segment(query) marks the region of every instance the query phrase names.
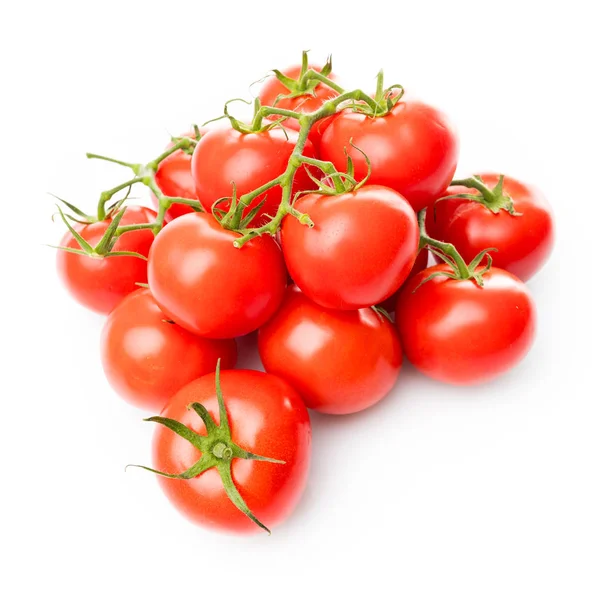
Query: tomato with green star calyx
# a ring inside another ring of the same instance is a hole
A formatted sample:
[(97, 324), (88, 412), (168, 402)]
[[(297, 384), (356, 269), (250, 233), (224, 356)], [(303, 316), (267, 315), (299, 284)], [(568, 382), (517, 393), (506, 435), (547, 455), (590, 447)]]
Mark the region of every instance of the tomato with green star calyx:
[[(301, 113), (310, 113), (320, 109), (325, 102), (337, 96), (339, 93), (324, 83), (313, 84), (310, 91), (304, 94), (288, 87), (276, 75), (268, 79), (260, 90), (259, 97), (262, 106), (274, 106), (278, 108)], [(313, 144), (317, 153), (319, 152), (320, 142), (323, 133), (330, 122), (330, 118), (325, 118), (315, 123), (308, 134), (309, 139)], [(295, 65), (282, 71), (283, 76), (297, 82), (303, 73), (303, 65)], [(280, 124), (290, 129), (299, 130), (299, 122), (293, 118), (284, 118)], [(307, 65), (307, 69), (311, 69), (320, 72), (323, 68), (313, 65)], [(326, 76), (334, 82), (337, 78), (330, 73)], [(277, 115), (271, 115), (269, 119), (282, 119)]]
[[(191, 171), (192, 155), (182, 150), (178, 150), (161, 161), (155, 175), (156, 183), (164, 195), (174, 197), (179, 197), (197, 200), (195, 184)], [(168, 222), (182, 215), (195, 212), (191, 206), (175, 203), (167, 210), (164, 221)], [(196, 138), (196, 132), (186, 132), (180, 137)], [(152, 200), (156, 208), (158, 208), (158, 199), (151, 193)], [(203, 136), (209, 129), (200, 127), (199, 132)], [(172, 141), (166, 148), (173, 147)]]
[(396, 321), (403, 349), (409, 361), (424, 374), (443, 382), (460, 385), (476, 384), (493, 379), (516, 365), (527, 353), (533, 342), (536, 316), (533, 300), (526, 286), (513, 275), (504, 270), (493, 267), (486, 272), (481, 271), (481, 285), (472, 279), (454, 279), (449, 277), (453, 271), (448, 265), (436, 265), (425, 270), (409, 280), (401, 290), (396, 309)]
[(396, 330), (388, 319), (371, 308), (348, 311), (326, 309), (314, 303), (294, 286), (290, 286), (279, 310), (269, 322), (259, 329), (258, 342), (260, 357), (267, 372), (280, 376), (291, 384), (300, 394), (308, 407), (320, 412), (334, 414), (348, 414), (363, 410), (382, 400), (392, 388), (401, 369), (402, 351)]
[(414, 211), (402, 196), (393, 190), (380, 186), (366, 185), (356, 190), (335, 196), (308, 194), (299, 198), (293, 207), (300, 212), (308, 214), (314, 223), (314, 227), (309, 228), (290, 215), (284, 219), (281, 232), (282, 247), (289, 272), (293, 280), (308, 297), (324, 307), (348, 310), (376, 305), (393, 294), (407, 278), (415, 261), (419, 240), (418, 224)]
[[(107, 314), (126, 296), (140, 287), (135, 284), (147, 282), (147, 262), (141, 258), (133, 256), (119, 256), (91, 257), (58, 249), (56, 263), (59, 276), (70, 293), (80, 304), (94, 311)], [(113, 247), (112, 252), (133, 252), (147, 257), (155, 236), (150, 229), (141, 229), (127, 232), (120, 236)], [(132, 205), (127, 208), (119, 224), (121, 226), (154, 223), (158, 214), (150, 208)], [(101, 240), (112, 221), (112, 217), (101, 221), (85, 225), (77, 225), (74, 229), (92, 246), (96, 246)], [(59, 246), (76, 250), (82, 249), (71, 232), (66, 232)]]
[[(266, 131), (247, 133), (242, 133), (233, 128), (210, 130), (198, 143), (192, 156), (192, 172), (195, 183), (197, 196), (206, 211), (211, 214), (213, 205), (219, 199), (232, 197), (235, 184), (235, 193), (237, 198), (262, 186), (282, 175), (286, 169), (298, 138), (297, 132), (277, 127)], [(244, 213), (244, 217), (262, 202), (264, 202), (252, 221), (252, 225), (262, 224), (269, 215), (273, 216), (279, 207), (282, 197), (281, 187), (276, 185), (254, 198)], [(316, 185), (310, 178), (305, 164), (296, 171), (292, 188), (292, 196), (298, 191), (315, 189)], [(307, 141), (303, 154), (308, 157), (316, 157), (312, 142)], [(219, 209), (227, 211), (230, 205), (228, 200), (217, 205)]]
[(193, 335), (168, 319), (158, 306), (147, 289), (141, 289), (126, 297), (110, 314), (104, 325), (101, 341), (101, 357), (105, 374), (112, 387), (126, 400), (132, 404), (148, 410), (160, 411), (169, 399), (186, 384), (207, 373), (213, 372), (219, 358), (224, 368), (234, 368), (237, 358), (236, 340), (210, 340)]
[(150, 251), (148, 266), (148, 281), (152, 295), (163, 312), (180, 326), (197, 335), (210, 338), (231, 338), (247, 334), (264, 324), (276, 311), (283, 297), (287, 281), (287, 274), (281, 250), (274, 239), (269, 236), (256, 237), (237, 250), (233, 244), (240, 234), (223, 228), (210, 214), (195, 213), (180, 217), (167, 225), (158, 235)]
[(466, 195), (471, 198), (454, 198), (437, 202), (427, 209), (426, 227), (430, 235), (438, 240), (452, 243), (465, 260), (471, 261), (482, 249), (492, 247), (496, 249), (493, 256), (494, 265), (512, 273), (524, 281), (532, 277), (543, 265), (549, 257), (554, 242), (554, 227), (552, 213), (548, 202), (538, 190), (515, 179), (494, 174), (483, 174), (480, 182), (473, 178), (462, 181), (479, 186), (480, 190), (463, 186), (453, 186), (444, 192), (443, 196)]
[(374, 117), (347, 109), (334, 117), (322, 136), (320, 150), (321, 158), (332, 162), (338, 170), (343, 171), (346, 167), (348, 154), (354, 162), (355, 177), (360, 180), (368, 175), (368, 165), (363, 152), (370, 161), (371, 173), (368, 183), (390, 187), (403, 195), (417, 212), (441, 196), (451, 182), (457, 165), (458, 153), (458, 140), (455, 132), (445, 115), (428, 105), (417, 101), (408, 100), (398, 102), (387, 115)]
[(291, 514), (305, 487), (310, 462), (311, 428), (308, 413), (299, 395), (286, 382), (275, 376), (256, 371), (238, 370), (206, 375), (192, 382), (179, 391), (166, 406), (160, 416), (147, 419), (164, 425), (157, 429), (153, 441), (153, 462), (163, 491), (178, 510), (196, 524), (231, 533), (252, 533), (278, 525)]

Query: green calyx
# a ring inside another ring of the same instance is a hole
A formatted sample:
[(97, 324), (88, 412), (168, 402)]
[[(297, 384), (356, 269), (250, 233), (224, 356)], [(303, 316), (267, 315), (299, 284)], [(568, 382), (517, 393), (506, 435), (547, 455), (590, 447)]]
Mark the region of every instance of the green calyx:
[(187, 480), (198, 476), (210, 469), (216, 469), (219, 474), (228, 497), (237, 508), (258, 526), (270, 534), (270, 530), (253, 515), (237, 488), (232, 475), (232, 463), (234, 459), (255, 460), (285, 465), (284, 461), (258, 455), (243, 449), (233, 441), (227, 412), (221, 387), (220, 374), (220, 358), (215, 371), (216, 392), (219, 409), (219, 425), (215, 423), (214, 419), (202, 404), (194, 402), (187, 408), (194, 410), (206, 425), (206, 435), (201, 435), (176, 420), (159, 416), (149, 417), (146, 421), (158, 423), (166, 427), (190, 443), (201, 452), (201, 457), (197, 462), (181, 473), (173, 474), (160, 471), (141, 465), (127, 465), (141, 468), (167, 478)]
[[(286, 87), (289, 92), (288, 94), (278, 96), (274, 103), (275, 107), (280, 99), (285, 98), (293, 98), (308, 95), (314, 96), (316, 88), (321, 82), (317, 77), (312, 78), (306, 77), (309, 72), (308, 57), (308, 51), (303, 51), (302, 55), (301, 70), (297, 79), (290, 78), (277, 69), (272, 70), (277, 79)], [(312, 71), (312, 73), (328, 78), (332, 71), (332, 58), (330, 54), (327, 59), (326, 63), (320, 71)]]
[(513, 216), (521, 216), (521, 213), (515, 212), (513, 200), (509, 195), (504, 193), (503, 187), (504, 181), (504, 175), (500, 175), (497, 184), (491, 189), (485, 184), (480, 175), (475, 175), (469, 178), (453, 180), (451, 186), (461, 186), (473, 189), (477, 192), (473, 194), (469, 193), (455, 194), (446, 196), (436, 201), (437, 202), (453, 199), (467, 199), (482, 204), (492, 212), (497, 215), (502, 209)]
[(393, 109), (400, 101), (404, 95), (404, 88), (399, 84), (394, 84), (384, 88), (384, 74), (382, 69), (377, 73), (377, 80), (376, 91), (372, 102), (367, 103), (363, 102), (358, 102), (351, 105), (352, 110), (371, 117), (383, 117), (390, 113)]
[[(194, 124), (194, 137), (184, 137), (172, 138), (173, 145), (149, 163), (131, 163), (96, 154), (86, 153), (88, 158), (102, 160), (124, 166), (132, 171), (133, 177), (100, 194), (96, 216), (88, 215), (74, 205), (61, 198), (53, 197), (75, 214), (65, 213), (57, 203), (58, 213), (80, 248), (72, 248), (61, 246), (51, 246), (57, 249), (98, 259), (119, 256), (131, 256), (147, 260), (147, 258), (137, 253), (124, 251), (112, 251), (120, 235), (136, 230), (149, 229), (156, 235), (163, 226), (166, 211), (175, 203), (188, 205), (197, 212), (203, 212), (202, 205), (196, 200), (164, 195), (156, 183), (156, 173), (162, 161), (179, 150), (188, 153), (192, 152), (201, 137), (199, 128)], [(120, 226), (120, 222), (126, 210), (125, 204), (129, 197), (133, 186), (140, 183), (151, 189), (158, 201), (158, 214), (154, 223), (145, 223)], [(112, 220), (102, 239), (93, 248), (70, 223), (89, 224), (108, 220)], [(126, 189), (124, 197), (110, 203), (115, 195)]]
[[(427, 233), (425, 227), (425, 217), (427, 208), (419, 211), (418, 218), (420, 233), (419, 250), (427, 247), (429, 251), (439, 258), (450, 267), (451, 271), (436, 271), (424, 279), (413, 291), (413, 293), (421, 286), (430, 280), (437, 277), (444, 277), (455, 280), (467, 280), (471, 279), (480, 287), (484, 286), (483, 275), (491, 269), (492, 265), (492, 259), (489, 253), (498, 250), (495, 248), (488, 248), (481, 251), (471, 262), (467, 264), (453, 244), (440, 241), (430, 237)], [(481, 264), (485, 257), (487, 259), (485, 265)]]

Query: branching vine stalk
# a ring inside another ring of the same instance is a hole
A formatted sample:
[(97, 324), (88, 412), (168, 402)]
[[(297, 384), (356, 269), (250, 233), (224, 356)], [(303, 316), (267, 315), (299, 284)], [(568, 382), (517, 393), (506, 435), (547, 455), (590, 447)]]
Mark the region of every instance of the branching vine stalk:
[[(378, 73), (375, 97), (371, 97), (359, 88), (348, 92), (328, 77), (331, 67), (329, 60), (322, 72), (307, 68), (307, 56), (303, 55), (303, 69), (299, 80), (293, 83), (294, 89), (290, 94), (312, 93), (316, 85), (325, 85), (339, 94), (324, 102), (320, 108), (308, 114), (271, 106), (261, 106), (257, 98), (254, 103), (254, 117), (249, 125), (239, 121), (229, 114), (227, 102), (222, 117), (228, 118), (233, 128), (246, 134), (258, 133), (280, 125), (282, 119), (294, 118), (299, 124), (298, 137), (284, 172), (276, 178), (237, 198), (234, 185), (233, 197), (217, 199), (213, 206), (213, 213), (223, 227), (241, 233), (233, 244), (239, 248), (252, 239), (265, 234), (275, 236), (284, 218), (289, 215), (310, 227), (314, 226), (310, 216), (299, 212), (293, 207), (292, 186), (297, 169), (304, 167), (318, 168), (333, 183), (328, 193), (341, 193), (363, 184), (355, 182), (352, 172), (340, 173), (332, 163), (303, 155), (311, 128), (318, 122), (348, 108), (373, 117), (385, 116), (401, 100), (404, 90), (399, 84), (384, 88), (382, 70)], [(173, 144), (155, 159), (145, 164), (127, 162), (88, 152), (88, 158), (108, 161), (130, 169), (134, 177), (100, 194), (95, 221), (103, 220), (109, 217), (122, 216), (124, 198), (107, 208), (107, 203), (120, 191), (141, 183), (150, 189), (159, 202), (155, 223), (115, 226), (110, 229), (110, 238), (104, 239), (95, 249), (81, 243), (80, 236), (74, 235), (81, 247), (80, 253), (98, 257), (110, 251), (119, 236), (138, 229), (151, 229), (156, 236), (163, 226), (166, 212), (174, 203), (184, 204), (200, 212), (204, 210), (197, 200), (163, 195), (156, 181), (156, 173), (162, 161), (177, 151), (191, 152), (200, 139), (199, 129), (195, 127), (196, 139), (188, 137), (174, 138)], [(248, 211), (253, 202), (270, 189), (277, 186), (281, 187), (281, 201), (277, 210), (266, 223), (256, 227), (246, 227), (260, 206)], [(429, 246), (433, 252), (440, 252), (450, 257), (461, 277), (468, 277), (468, 267), (452, 245), (440, 242), (427, 236), (423, 224), (420, 247)], [(227, 212), (219, 211), (218, 204), (230, 199), (230, 207)], [(74, 232), (67, 219), (78, 220), (59, 212), (73, 234)], [(286, 77), (276, 71), (277, 77)], [(77, 215), (86, 215), (77, 209)], [(268, 117), (281, 117), (274, 121)], [(69, 208), (76, 208), (65, 202)]]

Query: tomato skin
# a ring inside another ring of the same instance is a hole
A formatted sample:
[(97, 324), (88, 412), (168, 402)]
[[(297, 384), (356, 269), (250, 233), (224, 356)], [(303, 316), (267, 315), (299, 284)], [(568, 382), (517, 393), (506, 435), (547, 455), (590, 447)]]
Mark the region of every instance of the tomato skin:
[(435, 272), (450, 272), (448, 265), (435, 265), (423, 271), (407, 282), (401, 291), (396, 310), (396, 322), (406, 357), (418, 369), (428, 376), (443, 382), (459, 385), (477, 384), (493, 379), (516, 365), (527, 353), (534, 339), (536, 316), (533, 300), (525, 284), (508, 272), (494, 267), (483, 276), (484, 287), (480, 287), (472, 280), (455, 280), (438, 276), (417, 288), (424, 279)]
[[(195, 184), (191, 171), (191, 165), (192, 155), (179, 150), (166, 158), (160, 163), (155, 176), (156, 183), (163, 194), (167, 196), (180, 197), (197, 200)], [(190, 206), (182, 204), (173, 204), (167, 211), (165, 215), (165, 222), (169, 222), (174, 219), (185, 214), (195, 212)], [(192, 131), (184, 133), (181, 137), (196, 138), (196, 132)], [(151, 193), (151, 198), (156, 209), (158, 209), (158, 201), (155, 195)], [(198, 130), (202, 136), (207, 132), (207, 128), (203, 127)], [(173, 141), (166, 146), (166, 150), (173, 146)]]
[(394, 327), (388, 320), (370, 308), (348, 311), (326, 309), (314, 303), (294, 286), (290, 286), (278, 312), (268, 323), (259, 329), (258, 344), (261, 360), (267, 372), (278, 375), (290, 383), (299, 393), (308, 407), (320, 412), (332, 414), (349, 414), (363, 410), (382, 400), (393, 387), (402, 366), (402, 351), (399, 339)]
[(336, 196), (310, 194), (300, 197), (294, 206), (297, 210), (310, 216), (314, 223), (314, 228), (307, 228), (291, 215), (284, 219), (281, 232), (282, 247), (288, 269), (293, 280), (306, 295), (323, 307), (350, 310), (375, 305), (391, 295), (406, 279), (415, 261), (419, 239), (417, 219), (414, 212), (402, 196), (390, 189), (379, 186), (366, 185), (357, 191)]
[(224, 369), (234, 368), (237, 360), (237, 348), (235, 340), (210, 340), (195, 336), (172, 322), (168, 322), (166, 315), (161, 311), (147, 289), (140, 289), (126, 297), (110, 314), (104, 325), (101, 342), (101, 355), (104, 372), (113, 389), (127, 401), (140, 408), (157, 412), (161, 410), (169, 399), (186, 384), (203, 375), (214, 371), (219, 358)]
[[(426, 249), (423, 249), (417, 253), (415, 262), (408, 276), (403, 284), (404, 285), (415, 275), (426, 268), (428, 263), (429, 253)], [(395, 312), (399, 293), (398, 289), (394, 294), (379, 304), (382, 308), (389, 313)]]
[[(72, 296), (83, 306), (97, 312), (107, 314), (126, 296), (139, 288), (136, 283), (147, 283), (147, 262), (139, 258), (126, 256), (94, 258), (58, 250), (56, 262), (59, 277)], [(116, 241), (113, 251), (128, 251), (147, 256), (154, 239), (154, 234), (149, 230), (136, 230), (124, 234)], [(119, 222), (121, 226), (155, 222), (157, 214), (154, 210), (145, 207), (130, 205)], [(94, 246), (99, 242), (111, 223), (110, 219), (88, 225), (78, 225), (74, 228), (87, 242)], [(66, 232), (59, 245), (80, 250), (79, 244), (70, 232)]]
[[(192, 172), (195, 183), (197, 196), (207, 213), (211, 214), (213, 205), (219, 198), (232, 197), (234, 181), (238, 198), (281, 175), (285, 170), (299, 135), (292, 130), (287, 131), (277, 128), (259, 133), (241, 133), (232, 128), (210, 130), (197, 144), (192, 159)], [(266, 220), (263, 215), (275, 215), (281, 201), (281, 188), (277, 185), (254, 199), (244, 214), (264, 200), (264, 204), (252, 222), (254, 226), (262, 224)], [(303, 166), (297, 170), (292, 188), (292, 194), (300, 190), (311, 190), (316, 188), (316, 184), (311, 180), (305, 167)], [(309, 157), (316, 157), (311, 141), (307, 141), (303, 154)], [(225, 210), (229, 209), (230, 202), (219, 203), (219, 209)]]
[[(530, 279), (545, 263), (551, 252), (554, 240), (554, 227), (551, 209), (547, 201), (539, 191), (512, 178), (504, 177), (503, 190), (512, 198), (515, 211), (522, 214), (518, 216), (510, 215), (507, 211), (501, 210), (496, 214), (479, 203), (468, 200), (454, 199), (438, 202), (427, 210), (426, 226), (429, 233), (434, 238), (454, 244), (458, 251), (468, 263), (481, 251), (489, 247), (498, 249), (492, 253), (494, 265), (512, 273), (524, 281)], [(460, 186), (452, 186), (443, 195), (466, 193), (476, 193), (476, 191)], [(499, 174), (483, 174), (482, 178), (486, 185), (493, 188), (499, 179)]]
[[(240, 493), (255, 516), (270, 528), (282, 522), (294, 509), (305, 487), (310, 463), (311, 429), (308, 413), (300, 397), (286, 382), (275, 376), (255, 371), (239, 370), (235, 371), (221, 371), (221, 384), (232, 433), (232, 439), (244, 449), (260, 455), (285, 461), (283, 465), (253, 460), (234, 459), (232, 463), (233, 479)], [(187, 480), (175, 480), (159, 476), (159, 483), (169, 499), (179, 511), (196, 524), (232, 533), (255, 533), (261, 530), (234, 506), (227, 496), (220, 478), (215, 469), (211, 469), (194, 478)], [(164, 408), (161, 416), (177, 420), (202, 435), (206, 434), (205, 425), (194, 411), (187, 408), (191, 402), (200, 402), (219, 424), (214, 374), (208, 374), (192, 382), (179, 391)], [(165, 427), (158, 426), (153, 441), (153, 461), (155, 469), (169, 473), (181, 473), (200, 458), (200, 453), (194, 446)]]
[[(313, 112), (321, 108), (325, 102), (339, 95), (336, 91), (323, 84), (319, 84), (314, 88), (314, 93), (290, 98), (282, 98), (276, 103), (278, 96), (284, 96), (290, 93), (286, 86), (274, 76), (266, 80), (260, 91), (259, 98), (262, 106), (272, 106), (305, 114)], [(312, 127), (308, 137), (313, 144), (318, 155), (322, 135), (332, 118), (327, 118), (319, 121)], [(282, 71), (284, 75), (297, 80), (301, 72), (301, 65), (296, 65)], [(299, 131), (299, 124), (296, 119), (291, 118), (281, 121), (282, 125), (290, 129)], [(309, 69), (320, 71), (322, 67), (309, 64)], [(327, 76), (333, 80), (337, 79), (333, 73)], [(271, 119), (278, 119), (279, 117), (275, 115)]]
[(323, 134), (320, 148), (321, 158), (332, 162), (338, 170), (345, 170), (347, 161), (345, 149), (354, 161), (356, 179), (361, 180), (368, 175), (367, 164), (362, 154), (350, 145), (350, 141), (367, 155), (371, 163), (371, 173), (368, 183), (390, 187), (404, 196), (417, 212), (441, 196), (452, 180), (456, 168), (458, 156), (458, 138), (444, 114), (425, 104), (417, 101), (400, 101), (386, 116), (374, 118), (347, 109), (335, 116)]
[(210, 338), (232, 338), (247, 334), (259, 327), (274, 314), (282, 299), (287, 281), (287, 275), (281, 251), (276, 242), (269, 236), (256, 237), (237, 250), (232, 244), (241, 235), (224, 229), (210, 214), (195, 213), (180, 217), (172, 222), (159, 233), (151, 249), (148, 264), (148, 280), (151, 292), (161, 310), (180, 326), (197, 335)]

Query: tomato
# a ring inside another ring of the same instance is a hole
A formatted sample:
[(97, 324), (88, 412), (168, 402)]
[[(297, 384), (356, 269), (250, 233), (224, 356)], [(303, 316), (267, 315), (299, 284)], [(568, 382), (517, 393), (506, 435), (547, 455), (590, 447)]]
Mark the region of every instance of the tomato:
[[(196, 200), (197, 196), (195, 188), (195, 183), (191, 171), (191, 164), (192, 156), (180, 150), (178, 150), (166, 158), (160, 163), (155, 176), (156, 182), (162, 193), (167, 196), (180, 197)], [(173, 204), (168, 210), (164, 218), (168, 222), (184, 214), (195, 212), (190, 206), (182, 204)], [(188, 132), (181, 135), (184, 137), (195, 138), (196, 132)], [(152, 200), (156, 208), (158, 208), (158, 201), (155, 196), (151, 194)], [(203, 135), (209, 130), (206, 128), (200, 128), (200, 134)], [(172, 142), (167, 145), (167, 148), (172, 147)]]
[(350, 141), (368, 156), (372, 169), (369, 183), (390, 187), (404, 196), (417, 212), (436, 199), (440, 197), (451, 181), (456, 168), (458, 155), (458, 142), (456, 134), (446, 117), (434, 108), (417, 101), (399, 101), (388, 115), (375, 118), (347, 109), (336, 115), (323, 134), (320, 148), (321, 158), (330, 161), (341, 171), (346, 169), (346, 151), (354, 161), (356, 179), (363, 179), (368, 173), (367, 164), (363, 155), (355, 148), (351, 146)]
[(309, 194), (301, 197), (294, 206), (297, 210), (310, 216), (314, 224), (313, 229), (301, 224), (296, 218), (289, 216), (284, 219), (281, 234), (282, 246), (287, 266), (293, 280), (307, 296), (324, 307), (347, 310), (376, 305), (398, 289), (409, 273), (415, 260), (419, 241), (418, 225), (415, 213), (401, 195), (388, 188), (366, 185), (356, 191), (335, 196)]
[(394, 327), (387, 319), (370, 308), (348, 311), (326, 309), (314, 303), (294, 286), (290, 286), (280, 309), (268, 323), (259, 329), (258, 342), (260, 357), (267, 372), (278, 375), (287, 381), (298, 391), (309, 408), (329, 414), (346, 414), (361, 411), (380, 401), (392, 388), (401, 369), (402, 353), (399, 339)]
[[(100, 258), (93, 258), (60, 250), (57, 254), (57, 270), (64, 284), (73, 297), (83, 306), (100, 313), (109, 313), (126, 295), (140, 288), (135, 284), (147, 282), (147, 263), (140, 258), (127, 256), (112, 256)], [(147, 257), (154, 238), (153, 232), (147, 229), (128, 232), (119, 237), (112, 250), (116, 252), (123, 251), (135, 252)], [(133, 205), (128, 207), (120, 222), (120, 226), (136, 224), (151, 223), (156, 220), (157, 213), (149, 208)], [(91, 225), (77, 225), (74, 229), (93, 247), (99, 243), (111, 222), (111, 218)], [(60, 246), (76, 249), (81, 249), (78, 243), (71, 233), (67, 232), (61, 241)]]
[(103, 328), (101, 344), (101, 354), (104, 371), (111, 386), (127, 401), (141, 408), (159, 412), (171, 397), (186, 384), (200, 376), (214, 371), (219, 357), (224, 368), (234, 368), (237, 357), (236, 340), (210, 340), (195, 336), (167, 319), (166, 315), (162, 313), (147, 289), (141, 289), (126, 297), (110, 314)]
[[(192, 158), (192, 172), (196, 187), (197, 196), (207, 212), (211, 213), (213, 204), (219, 199), (232, 196), (235, 182), (237, 198), (278, 177), (286, 170), (289, 159), (294, 149), (298, 135), (293, 131), (285, 131), (279, 128), (257, 133), (241, 133), (232, 128), (210, 130), (197, 145)], [(281, 201), (281, 186), (275, 186), (253, 200), (245, 214), (264, 200), (263, 205), (253, 221), (253, 225), (259, 225), (265, 221), (264, 215), (275, 215)], [(296, 173), (292, 192), (315, 189), (316, 185), (310, 178), (306, 169), (303, 165)], [(308, 141), (303, 152), (304, 156), (315, 157), (313, 145)], [(219, 203), (219, 208), (225, 210), (229, 208), (229, 202)]]
[[(219, 465), (189, 479), (159, 478), (160, 485), (173, 505), (194, 523), (228, 532), (249, 533), (259, 531), (255, 524), (233, 504), (228, 495), (218, 469), (230, 470), (234, 484), (248, 508), (264, 525), (271, 527), (280, 523), (290, 514), (297, 503), (305, 486), (310, 462), (311, 428), (307, 411), (298, 394), (286, 383), (277, 377), (257, 371), (221, 371), (221, 386), (233, 443), (249, 452), (284, 462), (280, 463), (235, 458), (227, 460), (215, 460), (215, 455), (206, 453)], [(211, 374), (195, 380), (178, 392), (164, 408), (161, 417), (176, 420), (201, 435), (207, 435), (206, 426), (196, 412), (188, 408), (191, 403), (200, 402), (212, 417), (222, 424), (215, 387), (215, 377)], [(197, 462), (202, 454), (195, 446), (166, 427), (160, 427), (156, 431), (153, 441), (153, 462), (156, 469), (168, 473), (182, 473)], [(217, 452), (215, 443), (212, 451), (223, 456), (223, 451)]]
[[(429, 252), (425, 249), (418, 252), (415, 262), (404, 284), (410, 280), (415, 275), (426, 268), (428, 263)], [(379, 304), (382, 308), (389, 313), (395, 312), (399, 291), (398, 289), (394, 294)]]
[[(504, 193), (512, 198), (514, 210), (520, 215), (511, 215), (507, 210), (501, 210), (496, 214), (478, 202), (460, 199), (443, 200), (427, 210), (426, 226), (429, 234), (440, 241), (452, 243), (467, 262), (472, 260), (480, 251), (489, 248), (496, 248), (497, 252), (493, 253), (494, 266), (507, 270), (524, 281), (532, 277), (545, 263), (552, 249), (554, 237), (553, 218), (549, 204), (539, 191), (512, 178), (505, 177), (503, 187)], [(456, 186), (452, 186), (443, 195), (468, 193), (477, 194), (476, 190)], [(499, 180), (499, 174), (486, 174), (481, 177), (486, 185), (493, 188)]]
[(439, 276), (419, 285), (430, 275), (437, 272), (450, 272), (448, 265), (435, 265), (423, 271), (407, 282), (401, 291), (396, 310), (396, 321), (404, 351), (409, 361), (423, 373), (437, 380), (453, 384), (473, 384), (488, 381), (512, 368), (527, 354), (534, 337), (536, 316), (533, 300), (525, 284), (508, 272), (494, 267), (483, 275), (483, 288), (472, 280), (455, 280)]
[[(327, 101), (337, 96), (338, 92), (324, 84), (320, 83), (315, 87), (312, 93), (291, 98), (281, 98), (277, 100), (279, 96), (285, 96), (290, 94), (290, 90), (274, 76), (268, 79), (260, 90), (259, 97), (262, 106), (274, 106), (283, 109), (306, 114), (318, 110)], [(322, 119), (314, 125), (309, 133), (309, 138), (318, 152), (322, 135), (331, 119)], [(297, 80), (301, 73), (301, 65), (296, 65), (283, 71), (283, 74), (292, 79)], [(282, 120), (282, 125), (290, 129), (299, 130), (299, 122), (295, 119), (290, 118)], [(309, 65), (309, 69), (320, 71), (321, 67)], [(327, 77), (333, 80), (337, 79), (335, 75), (331, 74)], [(279, 119), (278, 115), (273, 115), (272, 119)]]
[(210, 214), (195, 213), (180, 217), (167, 225), (158, 235), (150, 251), (148, 266), (148, 280), (151, 292), (161, 310), (179, 325), (197, 335), (212, 338), (231, 338), (247, 334), (256, 329), (272, 316), (282, 300), (287, 280), (287, 275), (281, 251), (274, 239), (268, 236), (256, 237), (237, 250), (232, 244), (240, 234), (224, 229)]

